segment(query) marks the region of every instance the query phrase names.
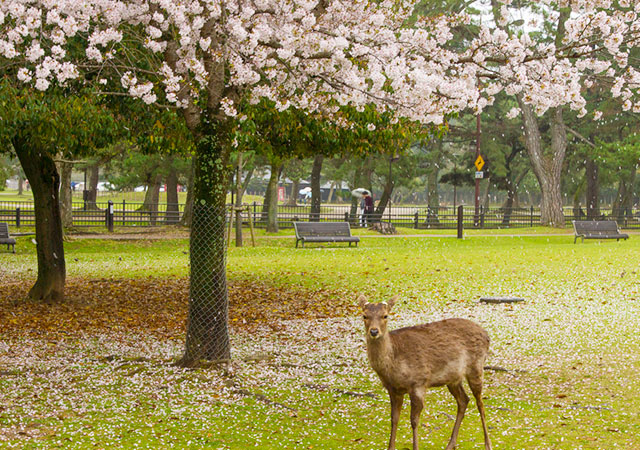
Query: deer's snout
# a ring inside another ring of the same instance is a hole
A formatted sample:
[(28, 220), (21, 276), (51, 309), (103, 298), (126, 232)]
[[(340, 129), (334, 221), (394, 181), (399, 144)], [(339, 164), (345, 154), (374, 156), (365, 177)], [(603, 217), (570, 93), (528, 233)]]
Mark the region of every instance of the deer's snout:
[(369, 331), (370, 336), (374, 338), (378, 337), (380, 333), (379, 329), (375, 328), (371, 328)]

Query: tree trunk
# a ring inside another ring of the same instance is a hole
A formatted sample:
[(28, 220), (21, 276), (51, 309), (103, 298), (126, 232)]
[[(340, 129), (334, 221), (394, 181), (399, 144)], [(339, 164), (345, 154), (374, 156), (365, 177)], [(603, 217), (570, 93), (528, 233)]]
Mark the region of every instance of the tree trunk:
[(265, 190), (264, 198), (262, 208), (260, 221), (266, 225), (268, 221), (268, 213), (272, 196), (271, 192), (272, 184), (271, 178), (273, 175), (273, 164), (271, 168), (270, 178)]
[(235, 237), (236, 247), (243, 247), (242, 222), (242, 198), (244, 193), (243, 189), (242, 176), (243, 168), (244, 164), (242, 151), (238, 155), (236, 166), (236, 178), (235, 189), (236, 193), (235, 208)]
[(16, 139), (13, 144), (20, 162), (32, 189), (34, 201), (36, 227), (36, 249), (38, 264), (38, 276), (35, 284), (30, 290), (28, 296), (32, 299), (42, 301), (62, 301), (64, 297), (64, 289), (66, 274), (63, 240), (63, 231), (60, 210), (59, 194), (60, 180), (53, 158), (46, 150), (36, 148), (30, 143), (20, 141)]
[(169, 170), (166, 180), (166, 209), (165, 222), (168, 224), (175, 224), (179, 223), (180, 219), (178, 188), (178, 177), (176, 169), (172, 166)]
[(520, 94), (517, 98), (523, 115), (523, 121), (525, 132), (525, 143), (534, 173), (539, 183), (541, 191), (541, 225), (563, 228), (565, 224), (562, 208), (561, 181), (562, 168), (566, 151), (567, 141), (561, 108), (557, 108), (551, 111), (551, 154), (547, 156), (543, 153), (542, 142), (537, 119), (530, 105), (525, 104)]
[(330, 187), (330, 191), (328, 196), (327, 203), (330, 204), (333, 200), (333, 198), (335, 190), (337, 184), (335, 181), (331, 183)]
[(309, 222), (316, 222), (320, 221), (320, 216), (322, 199), (320, 186), (321, 182), (321, 173), (324, 156), (319, 154), (315, 156), (313, 163), (311, 177), (311, 192), (312, 194), (310, 215)]
[(243, 182), (242, 183), (242, 190), (241, 188), (242, 197), (246, 192), (247, 188), (252, 178), (254, 172), (254, 168), (252, 167), (247, 173)]
[[(514, 205), (515, 190), (511, 189), (508, 189), (507, 194), (507, 198), (503, 207), (503, 219), (501, 225), (507, 227), (510, 225), (510, 221)], [(508, 185), (511, 187), (511, 184)]]
[(162, 177), (160, 173), (150, 178), (142, 205), (139, 210), (149, 213), (150, 223), (153, 227), (156, 225), (158, 215), (159, 193)]
[(267, 221), (266, 232), (276, 233), (279, 230), (277, 217), (278, 209), (278, 181), (285, 164), (271, 163), (271, 173), (267, 190), (267, 195), (265, 196), (265, 200), (267, 216)]
[(582, 220), (585, 215), (584, 211), (582, 210), (581, 203), (581, 199), (586, 183), (586, 176), (578, 183), (574, 193), (573, 194), (573, 220)]
[(299, 190), (300, 180), (301, 179), (293, 179), (292, 182), (292, 187), (291, 194), (287, 202), (287, 206), (291, 206), (293, 207), (297, 206), (297, 199)]
[(20, 173), (18, 176), (18, 195), (21, 196), (23, 195), (24, 185), (24, 178), (22, 174)]
[(211, 119), (203, 125), (202, 136), (196, 144), (194, 184), (194, 202), (190, 241), (190, 282), (189, 307), (185, 353), (179, 363), (184, 366), (193, 366), (203, 359), (210, 360), (228, 360), (231, 356), (228, 327), (228, 296), (227, 292), (225, 230), (226, 212), (225, 208), (228, 177), (227, 171), (230, 125), (229, 121), (218, 121)]
[(512, 213), (513, 213), (513, 209), (519, 207), (517, 193), (518, 187), (526, 175), (528, 171), (526, 170), (520, 173), (514, 181), (513, 178), (513, 172), (510, 166), (507, 167), (507, 178), (506, 182), (507, 190), (507, 198), (503, 206), (504, 213), (503, 215), (502, 226), (509, 226)]
[(434, 164), (428, 173), (427, 178), (428, 209), (427, 214), (427, 226), (434, 226), (439, 224), (439, 199), (438, 182), (439, 168)]
[(453, 188), (453, 204), (454, 210), (457, 205), (457, 187), (454, 183)]
[(188, 227), (190, 227), (192, 222), (193, 214), (194, 192), (195, 163), (195, 158), (193, 156), (187, 184), (187, 195), (183, 214), (181, 222), (181, 225)]
[(625, 217), (633, 217), (634, 193), (634, 189), (636, 177), (637, 169), (637, 163), (633, 168), (628, 175), (628, 187), (629, 185), (628, 194), (623, 201), (623, 205), (625, 210)]
[(61, 219), (63, 228), (68, 228), (73, 226), (72, 196), (71, 181), (73, 163), (63, 161), (59, 163), (60, 171), (60, 201)]
[(388, 203), (393, 191), (394, 185), (392, 178), (392, 176), (388, 176), (380, 199), (374, 213), (375, 221), (380, 221), (384, 213)]
[(628, 216), (632, 214), (633, 200), (633, 187), (635, 183), (636, 171), (637, 165), (634, 169), (628, 172), (625, 171), (620, 174), (619, 184), (616, 196), (612, 206), (612, 215), (618, 220), (623, 220), (626, 214)]
[(587, 219), (592, 220), (600, 216), (599, 201), (599, 168), (596, 162), (588, 156), (586, 162), (585, 179), (586, 177), (586, 209)]
[(88, 171), (88, 182), (89, 186), (85, 186), (87, 193), (86, 201), (85, 205), (85, 209), (98, 209), (96, 204), (97, 200), (97, 187), (99, 180), (99, 166), (97, 163), (85, 169)]

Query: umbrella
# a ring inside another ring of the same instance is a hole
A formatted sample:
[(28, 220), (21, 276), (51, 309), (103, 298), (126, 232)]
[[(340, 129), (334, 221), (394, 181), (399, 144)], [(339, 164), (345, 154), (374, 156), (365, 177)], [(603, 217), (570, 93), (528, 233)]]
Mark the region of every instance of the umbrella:
[(311, 192), (311, 187), (306, 187), (302, 189), (299, 192), (299, 194), (305, 194)]
[(366, 189), (362, 188), (358, 188), (351, 191), (352, 195), (359, 198), (365, 195), (366, 194), (370, 195), (370, 192)]

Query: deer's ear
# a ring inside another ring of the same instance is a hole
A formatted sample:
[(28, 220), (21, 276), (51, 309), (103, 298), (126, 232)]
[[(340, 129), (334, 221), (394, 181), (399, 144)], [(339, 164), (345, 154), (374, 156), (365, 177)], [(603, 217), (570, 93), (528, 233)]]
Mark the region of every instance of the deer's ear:
[(388, 310), (390, 311), (398, 300), (399, 300), (399, 296), (397, 295), (396, 295), (390, 299), (387, 303)]
[(365, 296), (361, 294), (358, 298), (358, 304), (363, 310), (368, 303), (368, 302)]

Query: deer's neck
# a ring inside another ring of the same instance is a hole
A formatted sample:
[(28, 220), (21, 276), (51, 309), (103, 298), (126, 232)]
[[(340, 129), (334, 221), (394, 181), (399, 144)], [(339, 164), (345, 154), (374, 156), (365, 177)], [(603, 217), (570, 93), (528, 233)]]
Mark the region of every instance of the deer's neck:
[(392, 341), (388, 333), (387, 333), (378, 339), (367, 338), (367, 348), (368, 358), (373, 369), (379, 374), (387, 372), (392, 369), (394, 357)]

